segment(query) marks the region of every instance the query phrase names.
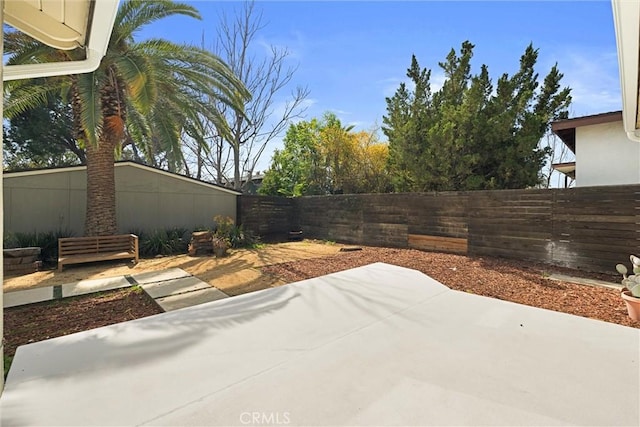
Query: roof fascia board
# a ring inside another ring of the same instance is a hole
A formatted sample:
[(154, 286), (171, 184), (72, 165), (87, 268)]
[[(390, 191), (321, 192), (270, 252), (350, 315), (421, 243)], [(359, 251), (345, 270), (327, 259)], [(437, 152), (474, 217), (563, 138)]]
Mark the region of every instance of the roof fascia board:
[(556, 169), (561, 168), (574, 168), (575, 170), (576, 164), (575, 160), (574, 162), (570, 162), (554, 163), (551, 164), (552, 168)]
[(37, 64), (15, 65), (8, 65), (4, 67), (3, 81), (6, 81), (57, 76), (88, 73), (96, 70), (100, 64), (102, 57), (99, 53), (86, 48), (86, 59), (79, 61), (74, 61), (56, 62)]
[(41, 64), (15, 65), (8, 65), (3, 68), (3, 81), (65, 75), (85, 73), (91, 72), (98, 68), (103, 57), (106, 53), (118, 8), (119, 0), (94, 0), (93, 5), (93, 10), (91, 22), (88, 28), (88, 42), (85, 48), (86, 56), (84, 60), (77, 61), (57, 62)]
[[(132, 166), (144, 170), (164, 175), (172, 178), (218, 190), (235, 195), (240, 195), (243, 193), (234, 190), (181, 175), (156, 168), (128, 161), (114, 163), (114, 167)], [(8, 179), (20, 177), (31, 176), (63, 172), (82, 171), (86, 170), (86, 166), (81, 165), (79, 166), (73, 166), (57, 168), (33, 170), (29, 171), (9, 172), (3, 173), (4, 179)]]
[(17, 177), (32, 176), (44, 174), (49, 174), (61, 172), (81, 171), (86, 170), (86, 166), (73, 166), (56, 168), (46, 169), (41, 169), (25, 171), (9, 172), (3, 172), (4, 179), (9, 179)]
[(115, 164), (116, 167), (131, 166), (144, 170), (153, 172), (194, 184), (216, 189), (230, 194), (237, 195), (241, 195), (242, 193), (235, 190), (230, 189), (195, 179), (191, 178), (178, 174), (134, 162), (120, 162)]
[(580, 117), (556, 121), (552, 123), (552, 130), (555, 131), (557, 130), (572, 129), (579, 127), (601, 124), (614, 122), (623, 120), (623, 115), (622, 111), (618, 111), (614, 112), (600, 114)]
[(638, 132), (638, 109), (639, 97), (638, 76), (640, 49), (640, 2), (636, 0), (632, 1), (626, 0), (612, 0), (612, 6), (617, 45), (620, 80), (623, 102), (623, 118), (624, 128), (629, 139), (640, 142), (640, 132)]

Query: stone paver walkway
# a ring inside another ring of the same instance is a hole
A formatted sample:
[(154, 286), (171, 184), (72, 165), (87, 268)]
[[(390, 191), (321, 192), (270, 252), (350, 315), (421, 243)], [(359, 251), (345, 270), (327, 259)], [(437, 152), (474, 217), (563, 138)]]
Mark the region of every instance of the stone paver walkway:
[(166, 270), (136, 274), (129, 276), (121, 276), (108, 278), (85, 280), (74, 283), (4, 293), (4, 304), (5, 308), (63, 298), (128, 287), (138, 285), (154, 299), (165, 312), (213, 301), (228, 297), (228, 295), (193, 276), (180, 268), (172, 268)]

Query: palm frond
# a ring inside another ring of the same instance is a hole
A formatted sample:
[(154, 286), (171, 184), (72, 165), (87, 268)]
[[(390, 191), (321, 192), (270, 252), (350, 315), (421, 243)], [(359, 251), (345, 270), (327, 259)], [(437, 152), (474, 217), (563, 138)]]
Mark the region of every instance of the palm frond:
[(102, 130), (102, 111), (100, 103), (100, 98), (99, 87), (96, 81), (96, 72), (77, 75), (77, 94), (80, 101), (80, 122), (84, 130), (89, 144), (97, 144), (97, 142)]
[[(151, 124), (156, 140), (155, 142), (159, 145), (160, 150), (168, 154), (175, 153), (180, 151), (180, 142), (179, 127), (176, 120), (180, 116), (179, 112), (174, 110), (170, 105), (163, 105), (162, 108), (155, 108), (150, 116)], [(170, 156), (175, 159), (176, 155)], [(176, 165), (174, 164), (174, 169)]]
[[(178, 160), (180, 137), (183, 131), (193, 136), (194, 140), (202, 141), (203, 130), (199, 120), (205, 117), (216, 126), (218, 134), (230, 141), (231, 132), (224, 116), (216, 106), (225, 105), (243, 114), (244, 106), (250, 98), (249, 91), (228, 66), (217, 56), (205, 50), (160, 39), (138, 42), (134, 40), (135, 33), (146, 25), (166, 17), (178, 15), (200, 18), (199, 14), (193, 6), (168, 0), (131, 0), (122, 2), (118, 12), (109, 48), (98, 69), (90, 74), (60, 78), (53, 88), (49, 79), (42, 85), (31, 83), (8, 85), (7, 114), (17, 113), (45, 101), (48, 93), (70, 87), (70, 81), (75, 81), (75, 99), (77, 122), (85, 131), (87, 143), (96, 144), (102, 132), (113, 132), (126, 126), (126, 134), (150, 159), (161, 150)], [(60, 60), (59, 53), (17, 33), (7, 36), (11, 62), (20, 63)], [(101, 91), (114, 85), (115, 81), (125, 86), (125, 114), (118, 119), (126, 119), (126, 123), (118, 122), (112, 117), (105, 122), (105, 99), (109, 106), (109, 97), (103, 99)]]
[(22, 80), (22, 81), (5, 82), (5, 89), (10, 95), (5, 96), (4, 109), (4, 113), (5, 117), (10, 119), (17, 115), (41, 105), (46, 105), (49, 96), (60, 92), (61, 88), (65, 87), (66, 82), (59, 80), (44, 84), (41, 80), (41, 84), (34, 84), (33, 81)]
[(202, 19), (196, 8), (187, 4), (175, 2), (167, 0), (130, 0), (122, 3), (117, 13), (112, 37), (110, 45), (119, 46), (122, 42), (133, 38), (134, 34), (143, 27), (163, 18), (174, 15), (182, 15), (192, 17), (196, 19)]
[(151, 39), (135, 45), (135, 49), (143, 50), (146, 56), (162, 59), (167, 70), (181, 74), (188, 79), (194, 79), (204, 86), (213, 86), (217, 90), (223, 92), (230, 99), (236, 98), (245, 102), (251, 99), (251, 94), (244, 84), (221, 58), (212, 53), (194, 46), (184, 44), (180, 45), (161, 39)]
[(120, 75), (127, 86), (128, 92), (134, 105), (142, 112), (148, 113), (157, 98), (157, 90), (154, 78), (150, 78), (153, 74), (149, 61), (143, 56), (137, 55), (133, 52), (130, 52), (115, 59), (114, 64), (117, 68)]
[(131, 143), (135, 144), (138, 149), (141, 149), (146, 159), (149, 161), (153, 158), (154, 153), (152, 139), (152, 129), (150, 128), (149, 121), (146, 114), (142, 114), (127, 98), (126, 106), (127, 116), (126, 131), (127, 137), (124, 144)]

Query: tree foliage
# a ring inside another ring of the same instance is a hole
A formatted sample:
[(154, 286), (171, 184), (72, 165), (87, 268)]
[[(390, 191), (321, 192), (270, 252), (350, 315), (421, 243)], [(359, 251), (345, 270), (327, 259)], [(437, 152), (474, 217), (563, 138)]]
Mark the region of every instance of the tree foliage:
[(378, 141), (375, 131), (369, 132), (353, 132), (352, 127), (344, 127), (338, 118), (332, 113), (326, 113), (321, 120), (315, 119), (292, 124), (285, 135), (283, 150), (275, 150), (270, 168), (266, 173), (260, 190), (261, 194), (292, 196), (349, 193), (383, 192), (389, 189), (386, 167), (388, 152), (387, 145)]
[(81, 164), (85, 163), (85, 152), (78, 144), (74, 137), (73, 130), (73, 121), (70, 108), (58, 97), (49, 97), (46, 103), (16, 115), (6, 122), (3, 127), (4, 170), (14, 170), (66, 166)]
[[(193, 6), (168, 0), (129, 0), (120, 4), (106, 54), (99, 67), (91, 73), (48, 78), (43, 82), (39, 80), (16, 80), (5, 85), (9, 94), (6, 98), (5, 113), (11, 118), (46, 103), (50, 96), (59, 96), (70, 104), (75, 137), (86, 150), (87, 178), (87, 204), (85, 230), (87, 235), (107, 235), (116, 233), (114, 157), (128, 141), (135, 141), (149, 159), (153, 159), (158, 149), (164, 153), (170, 169), (174, 169), (182, 163), (181, 136), (183, 132), (194, 134), (198, 133), (199, 118), (203, 115), (215, 123), (220, 132), (229, 133), (227, 124), (220, 112), (210, 106), (218, 100), (241, 111), (243, 103), (250, 97), (246, 88), (220, 58), (206, 51), (190, 45), (179, 45), (163, 39), (135, 40), (134, 36), (146, 25), (168, 16), (177, 15), (200, 18), (198, 11)], [(5, 34), (5, 52), (9, 57), (8, 64), (39, 63), (82, 59), (84, 54), (81, 50), (61, 51), (47, 47), (18, 31)]]
[(216, 102), (213, 107), (221, 112), (229, 125), (230, 130), (228, 134), (221, 133), (215, 123), (203, 117), (202, 126), (208, 150), (202, 150), (202, 144), (185, 144), (186, 151), (195, 167), (187, 172), (199, 179), (209, 179), (219, 184), (226, 185), (233, 183), (234, 189), (241, 190), (243, 182), (250, 183), (256, 166), (268, 144), (285, 130), (290, 121), (301, 116), (305, 111), (304, 102), (309, 92), (307, 88), (297, 87), (288, 96), (282, 92), (292, 81), (296, 68), (288, 66), (290, 54), (286, 48), (270, 46), (260, 46), (259, 32), (265, 27), (262, 15), (253, 1), (247, 1), (231, 16), (221, 15), (217, 30), (217, 36), (213, 52), (223, 58), (237, 77), (254, 96), (243, 105), (244, 109), (241, 113), (222, 102)]
[(438, 63), (446, 79), (438, 91), (431, 91), (431, 70), (420, 67), (414, 55), (407, 73), (411, 85), (402, 83), (394, 95), (387, 99), (387, 114), (383, 120), (383, 130), (389, 140), (389, 169), (395, 191), (427, 191), (524, 188), (537, 185), (541, 179), (540, 172), (548, 152), (538, 144), (549, 127), (551, 121), (566, 117), (571, 98), (569, 88), (559, 89), (562, 76), (555, 64), (540, 85), (534, 68), (538, 57), (538, 50), (529, 45), (521, 57), (519, 70), (511, 76), (502, 73), (494, 87), (486, 65), (481, 66), (479, 73), (471, 74), (471, 63), (474, 45), (467, 41), (462, 44), (458, 54), (452, 49), (444, 62)]

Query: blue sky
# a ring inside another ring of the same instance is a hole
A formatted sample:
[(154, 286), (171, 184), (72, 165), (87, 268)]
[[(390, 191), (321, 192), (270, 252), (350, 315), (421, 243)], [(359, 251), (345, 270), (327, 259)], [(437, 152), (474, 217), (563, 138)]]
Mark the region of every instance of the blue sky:
[[(598, 1), (540, 1), (536, 2), (514, 1), (437, 2), (433, 1), (325, 1), (321, 2), (299, 1), (257, 1), (267, 27), (261, 32), (255, 54), (261, 56), (265, 45), (285, 46), (291, 51), (290, 64), (299, 67), (291, 85), (307, 86), (310, 90), (306, 118), (319, 117), (326, 111), (334, 111), (344, 123), (356, 125), (356, 129), (368, 129), (376, 123), (380, 125), (386, 108), (385, 97), (392, 95), (404, 77), (412, 55), (416, 55), (422, 67), (432, 68), (432, 84), (437, 87), (443, 78), (437, 63), (443, 60), (452, 47), (458, 49), (465, 39), (475, 44), (473, 70), (477, 72), (482, 64), (487, 64), (494, 81), (503, 72), (512, 73), (517, 70), (519, 57), (530, 42), (540, 50), (537, 72), (543, 77), (555, 62), (565, 76), (563, 82), (574, 90), (571, 117), (616, 110), (621, 106), (614, 28), (610, 0)], [(181, 17), (162, 20), (140, 34), (141, 38), (160, 36), (174, 41), (199, 44), (203, 34), (206, 42), (212, 42), (221, 12), (231, 13), (242, 6), (240, 2), (203, 0), (190, 2), (199, 9), (203, 17), (202, 21)], [(271, 146), (261, 163), (263, 170), (268, 164), (272, 149), (281, 145), (280, 140)]]

